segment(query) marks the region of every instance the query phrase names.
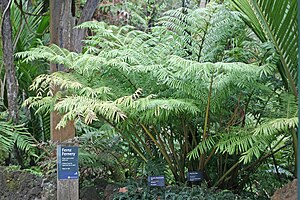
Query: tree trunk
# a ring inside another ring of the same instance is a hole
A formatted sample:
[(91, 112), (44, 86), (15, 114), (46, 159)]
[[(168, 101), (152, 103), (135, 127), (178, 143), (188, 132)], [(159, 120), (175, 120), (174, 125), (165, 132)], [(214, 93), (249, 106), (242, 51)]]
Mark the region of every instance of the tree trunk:
[(199, 7), (201, 8), (205, 8), (207, 3), (209, 2), (206, 0), (199, 0)]
[[(100, 0), (88, 0), (85, 5), (82, 11), (83, 14), (82, 15), (79, 19), (77, 23), (77, 25), (78, 25), (91, 19), (97, 7), (100, 2)], [(82, 41), (85, 36), (86, 30), (82, 29), (73, 29), (74, 34), (73, 35), (73, 46), (72, 50), (76, 52), (81, 52), (83, 44)]]
[[(9, 119), (15, 124), (17, 124), (19, 119), (18, 92), (19, 86), (18, 88), (18, 83), (16, 75), (16, 69), (14, 65), (13, 49), (12, 36), (12, 30), (10, 16), (10, 10), (11, 2), (8, 0), (2, 0), (1, 4), (3, 16), (1, 30), (3, 53), (3, 62), (5, 67), (6, 79), (7, 100), (8, 104), (8, 109)], [(22, 156), (22, 152), (18, 148), (16, 144), (14, 145), (15, 155), (17, 160), (21, 167), (21, 169), (25, 167)]]
[(9, 0), (3, 0), (2, 3), (2, 11), (3, 15), (2, 30), (1, 32), (2, 36), (3, 58), (3, 62), (5, 67), (6, 77), (6, 84), (7, 94), (8, 108), (9, 118), (14, 122), (12, 123), (17, 123), (18, 121), (18, 87), (18, 82), (16, 76), (16, 70), (14, 64), (13, 52), (12, 37), (12, 30), (10, 18), (10, 4)]

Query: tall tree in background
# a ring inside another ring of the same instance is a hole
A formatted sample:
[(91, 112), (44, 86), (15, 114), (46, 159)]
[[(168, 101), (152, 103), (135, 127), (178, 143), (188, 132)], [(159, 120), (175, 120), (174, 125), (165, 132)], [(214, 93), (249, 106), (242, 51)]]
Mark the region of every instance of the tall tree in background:
[(13, 52), (12, 35), (12, 30), (10, 16), (10, 11), (11, 1), (7, 0), (3, 0), (2, 3), (2, 17), (3, 15), (2, 24), (2, 29), (1, 34), (2, 38), (3, 56), (3, 61), (5, 68), (7, 85), (7, 92), (8, 108), (9, 118), (15, 123), (17, 123), (18, 119), (18, 101), (17, 103), (18, 95), (18, 82), (16, 76), (16, 70), (14, 64)]
[(206, 0), (199, 0), (199, 3), (198, 4), (200, 8), (203, 8), (207, 6), (205, 5), (209, 2)]
[[(85, 5), (81, 12), (82, 13), (78, 20), (76, 18), (78, 10), (76, 10), (76, 0), (50, 0), (50, 27), (51, 43), (58, 45), (60, 47), (65, 48), (72, 51), (81, 52), (82, 48), (82, 40), (85, 35), (85, 30), (81, 29), (74, 29), (75, 26), (91, 19), (100, 1), (101, 0), (87, 0)], [(56, 141), (63, 141), (75, 137), (75, 129), (73, 123), (71, 122), (64, 128), (57, 130), (56, 127), (61, 118), (55, 111), (51, 115), (51, 140)], [(51, 64), (51, 72), (60, 71), (65, 71), (64, 66), (56, 64)], [(55, 92), (60, 88), (53, 88), (53, 91)]]

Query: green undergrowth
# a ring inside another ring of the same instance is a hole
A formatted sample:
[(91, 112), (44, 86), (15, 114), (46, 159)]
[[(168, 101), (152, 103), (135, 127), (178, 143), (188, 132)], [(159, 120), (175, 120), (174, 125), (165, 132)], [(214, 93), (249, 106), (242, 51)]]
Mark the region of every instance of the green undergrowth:
[(247, 193), (235, 194), (231, 191), (227, 190), (221, 190), (209, 189), (204, 187), (198, 186), (189, 187), (183, 186), (178, 186), (156, 187), (139, 187), (135, 184), (133, 184), (126, 186), (127, 190), (129, 191), (125, 192), (116, 192), (113, 199), (116, 200), (156, 200), (154, 199), (160, 200), (164, 199), (165, 200), (255, 200), (262, 200), (266, 198), (256, 196), (254, 193)]

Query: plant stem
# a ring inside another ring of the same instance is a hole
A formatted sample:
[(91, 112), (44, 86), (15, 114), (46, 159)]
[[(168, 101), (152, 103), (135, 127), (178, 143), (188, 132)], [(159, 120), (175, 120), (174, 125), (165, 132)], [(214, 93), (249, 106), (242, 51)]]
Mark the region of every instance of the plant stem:
[[(209, 115), (210, 107), (212, 92), (212, 88), (214, 77), (212, 73), (211, 78), (209, 90), (209, 94), (208, 95), (206, 111), (205, 115), (205, 119), (203, 131), (203, 138), (202, 136), (203, 141), (207, 139), (208, 135), (208, 131)], [(199, 169), (203, 171), (204, 167), (205, 161), (206, 152), (204, 152), (200, 157), (200, 162)]]

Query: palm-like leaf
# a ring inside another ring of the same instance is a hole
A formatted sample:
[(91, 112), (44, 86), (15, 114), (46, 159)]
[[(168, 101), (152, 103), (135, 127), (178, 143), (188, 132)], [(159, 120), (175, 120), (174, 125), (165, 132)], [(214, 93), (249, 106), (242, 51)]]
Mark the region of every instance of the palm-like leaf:
[(295, 96), (297, 96), (296, 84), (297, 76), (297, 38), (298, 34), (297, 23), (297, 0), (231, 0), (235, 6), (235, 8), (243, 13), (245, 18), (246, 22), (250, 27), (263, 42), (267, 41), (271, 41), (276, 49), (279, 55), (281, 63), (278, 65), (278, 69), (284, 81), (285, 81), (289, 84), (289, 88), (291, 89)]

